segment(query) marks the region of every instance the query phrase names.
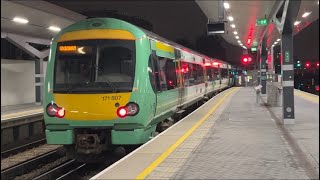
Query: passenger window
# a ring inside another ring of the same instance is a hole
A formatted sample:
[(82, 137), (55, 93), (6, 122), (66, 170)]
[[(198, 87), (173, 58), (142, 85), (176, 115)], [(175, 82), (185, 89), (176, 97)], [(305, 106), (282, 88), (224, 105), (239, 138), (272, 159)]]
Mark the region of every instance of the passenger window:
[(182, 71), (183, 77), (185, 84), (185, 86), (189, 86), (196, 85), (202, 83), (204, 83), (204, 78), (203, 69), (201, 65), (197, 64), (195, 64), (183, 62), (182, 65)]
[(214, 71), (213, 67), (207, 67), (207, 80), (209, 81), (213, 81), (215, 77), (214, 75)]
[(170, 90), (173, 89), (177, 88), (177, 81), (175, 64), (173, 60), (171, 59), (160, 57), (159, 56), (158, 62), (159, 68), (160, 86), (162, 91)]
[(222, 79), (227, 78), (228, 78), (228, 73), (227, 69), (221, 69), (221, 75)]
[(215, 80), (216, 80), (220, 79), (219, 70), (219, 68), (213, 68)]

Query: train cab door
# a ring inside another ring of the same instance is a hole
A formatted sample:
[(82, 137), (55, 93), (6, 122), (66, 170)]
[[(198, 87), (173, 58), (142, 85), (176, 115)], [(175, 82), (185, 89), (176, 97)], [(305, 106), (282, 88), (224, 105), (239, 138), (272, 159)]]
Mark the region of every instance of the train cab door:
[(174, 52), (174, 48), (171, 46), (158, 41), (151, 40), (151, 45), (153, 61), (154, 66), (156, 69), (157, 88), (156, 91), (157, 100), (156, 101), (156, 110), (155, 114), (156, 118), (155, 121), (161, 119), (170, 117), (176, 111), (179, 99), (178, 100), (179, 94), (179, 87), (177, 78), (176, 67), (176, 62)]

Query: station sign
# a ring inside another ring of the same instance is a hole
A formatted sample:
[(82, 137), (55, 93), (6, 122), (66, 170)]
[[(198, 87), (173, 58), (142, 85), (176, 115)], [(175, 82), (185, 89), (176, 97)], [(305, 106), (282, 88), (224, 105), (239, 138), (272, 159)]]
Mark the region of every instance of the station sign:
[(251, 50), (253, 52), (257, 51), (257, 48), (256, 47), (252, 47)]
[(268, 25), (268, 20), (265, 18), (261, 19), (257, 19), (256, 22), (256, 26), (264, 26)]

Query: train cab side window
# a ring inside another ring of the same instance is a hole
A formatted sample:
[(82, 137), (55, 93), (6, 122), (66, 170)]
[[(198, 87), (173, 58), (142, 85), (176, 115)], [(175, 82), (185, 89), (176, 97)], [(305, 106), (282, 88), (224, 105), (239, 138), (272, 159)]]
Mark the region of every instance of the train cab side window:
[(154, 91), (156, 93), (160, 91), (161, 91), (160, 85), (159, 72), (159, 71), (157, 63), (157, 56), (156, 58), (155, 54), (151, 54), (149, 60), (148, 67), (149, 77), (152, 88)]
[(170, 90), (173, 89), (177, 88), (177, 81), (175, 64), (173, 60), (171, 59), (160, 57), (158, 59), (159, 70), (160, 80), (160, 86), (162, 91)]

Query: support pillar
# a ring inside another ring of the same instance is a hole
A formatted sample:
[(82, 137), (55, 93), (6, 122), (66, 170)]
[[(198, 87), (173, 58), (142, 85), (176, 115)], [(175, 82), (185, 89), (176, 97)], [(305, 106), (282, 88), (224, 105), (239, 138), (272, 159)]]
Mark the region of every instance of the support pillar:
[(36, 104), (38, 105), (42, 105), (43, 99), (43, 85), (44, 81), (43, 60), (42, 58), (35, 60), (35, 96)]
[(261, 51), (260, 64), (260, 85), (262, 86), (261, 90), (261, 94), (266, 94), (266, 83), (267, 85), (266, 80), (267, 82), (266, 69), (267, 54), (266, 45), (266, 41), (265, 38), (262, 42), (261, 48), (260, 53)]
[(293, 57), (293, 36), (292, 32), (288, 32), (290, 33), (283, 33), (281, 36), (282, 41), (281, 46), (281, 54), (282, 58), (281, 62), (282, 86), (283, 89), (282, 94), (283, 110), (282, 108), (283, 116), (283, 124), (294, 124), (295, 113), (294, 104), (294, 78)]

